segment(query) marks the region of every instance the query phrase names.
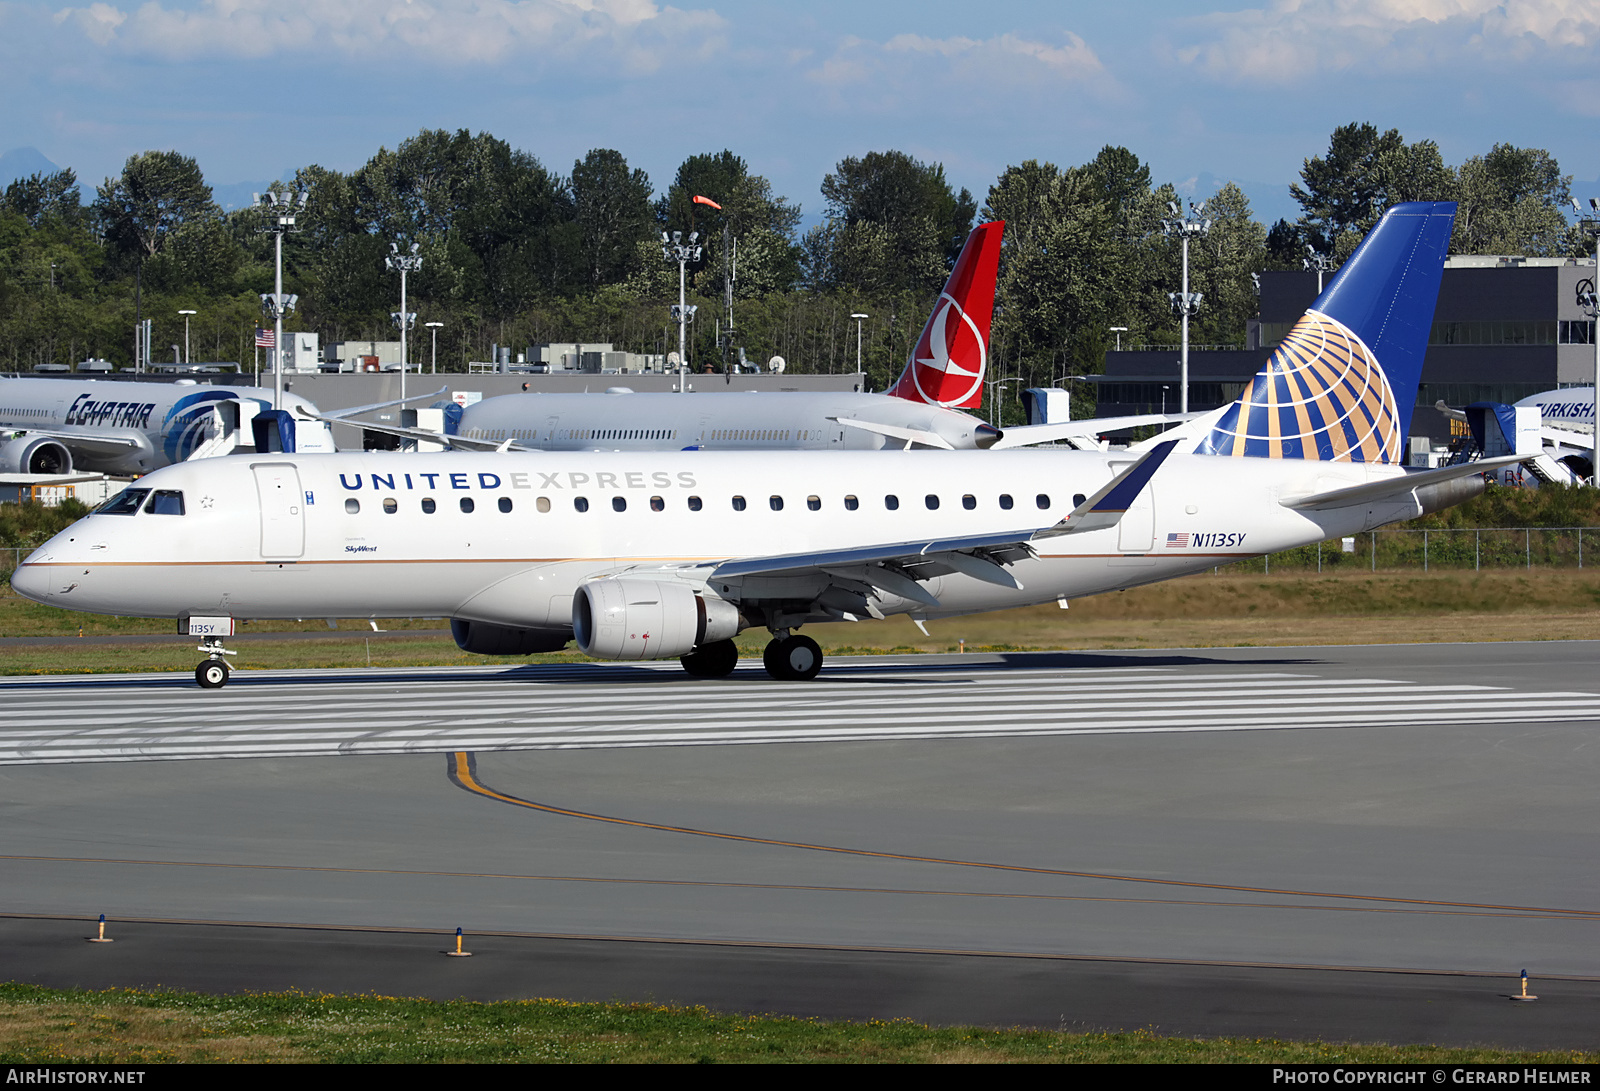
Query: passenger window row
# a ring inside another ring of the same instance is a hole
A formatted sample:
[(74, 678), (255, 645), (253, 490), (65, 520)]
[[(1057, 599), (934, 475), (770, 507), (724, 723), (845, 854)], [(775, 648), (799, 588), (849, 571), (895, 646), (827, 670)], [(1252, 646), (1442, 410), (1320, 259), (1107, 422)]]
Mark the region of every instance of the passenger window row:
[[(657, 495), (649, 497), (648, 505), (651, 511), (665, 512), (668, 505), (665, 497)], [(767, 506), (774, 512), (786, 509), (783, 496), (774, 494), (767, 498)], [(900, 508), (900, 498), (895, 494), (887, 494), (882, 498), (885, 510), (894, 511)], [(941, 498), (936, 494), (926, 494), (922, 500), (927, 510), (940, 510)], [(814, 494), (806, 497), (806, 508), (811, 511), (822, 511), (824, 503), (820, 496)], [(613, 511), (623, 512), (628, 509), (627, 497), (614, 495), (609, 503)], [(434, 514), (437, 510), (437, 501), (431, 497), (423, 497), (419, 503), (424, 514)], [(399, 511), (398, 498), (388, 497), (381, 502), (382, 510), (389, 515)], [(842, 502), (843, 508), (850, 511), (860, 510), (860, 498), (854, 495), (845, 495)], [(734, 511), (746, 511), (749, 505), (744, 495), (733, 495), (730, 504)], [(687, 509), (697, 512), (703, 510), (704, 502), (701, 496), (687, 496)], [(475, 500), (470, 497), (461, 497), (458, 502), (461, 513), (472, 513), (475, 509)], [(972, 493), (961, 496), (962, 507), (968, 511), (978, 508), (978, 500)], [(999, 494), (998, 508), (1010, 511), (1015, 505), (1011, 494)], [(1035, 496), (1036, 508), (1047, 511), (1051, 505), (1050, 495), (1041, 493)], [(580, 496), (573, 499), (574, 510), (586, 513), (590, 507), (589, 498)], [(361, 511), (361, 501), (352, 497), (345, 500), (346, 513), (357, 514)], [(497, 501), (498, 510), (507, 514), (513, 510), (512, 498), (501, 496)], [(540, 512), (549, 512), (552, 506), (548, 496), (536, 498), (535, 507)], [(182, 494), (158, 494), (177, 496), (177, 514), (182, 514)], [(1074, 506), (1082, 502), (1082, 493), (1074, 496)], [(119, 514), (108, 506), (103, 511)]]

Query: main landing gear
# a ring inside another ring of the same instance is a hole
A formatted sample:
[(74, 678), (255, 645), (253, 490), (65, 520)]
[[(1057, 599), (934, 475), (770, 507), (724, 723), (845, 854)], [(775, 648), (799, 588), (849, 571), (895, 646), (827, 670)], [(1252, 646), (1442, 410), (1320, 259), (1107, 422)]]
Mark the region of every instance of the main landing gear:
[(820, 671), (824, 657), (819, 645), (809, 637), (796, 634), (788, 634), (780, 637), (776, 635), (766, 647), (763, 654), (764, 665), (770, 676), (779, 680), (807, 681), (815, 678)]
[[(776, 635), (764, 650), (763, 661), (769, 676), (779, 680), (806, 681), (815, 678), (821, 669), (824, 656), (818, 644), (809, 637), (794, 634)], [(680, 661), (685, 671), (696, 677), (717, 678), (730, 676), (738, 665), (738, 650), (733, 640), (723, 640), (706, 644), (681, 657)]]
[(231, 673), (229, 666), (222, 656), (238, 654), (224, 648), (220, 637), (204, 637), (197, 649), (208, 654), (208, 658), (199, 664), (195, 670), (196, 683), (203, 688), (216, 689), (223, 687), (228, 681)]
[(679, 659), (686, 672), (696, 677), (717, 678), (730, 676), (738, 665), (738, 650), (733, 640), (727, 639), (699, 646)]

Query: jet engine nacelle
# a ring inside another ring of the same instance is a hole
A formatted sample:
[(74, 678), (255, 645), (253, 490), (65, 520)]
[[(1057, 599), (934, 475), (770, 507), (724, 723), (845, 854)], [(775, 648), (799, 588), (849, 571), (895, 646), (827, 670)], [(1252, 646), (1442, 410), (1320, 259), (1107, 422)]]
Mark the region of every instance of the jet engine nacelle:
[(23, 436), (0, 445), (0, 472), (11, 473), (44, 474), (64, 475), (72, 472), (72, 460), (70, 452), (62, 443), (48, 437), (38, 436)]
[(610, 660), (639, 660), (681, 656), (701, 645), (732, 638), (741, 627), (737, 607), (727, 601), (694, 590), (691, 586), (677, 581), (610, 577), (582, 584), (573, 600), (573, 629), (579, 647), (586, 655)]
[(571, 637), (561, 630), (510, 627), (460, 619), (451, 619), (451, 632), (459, 648), (472, 653), (488, 655), (522, 655), (558, 651), (565, 647)]

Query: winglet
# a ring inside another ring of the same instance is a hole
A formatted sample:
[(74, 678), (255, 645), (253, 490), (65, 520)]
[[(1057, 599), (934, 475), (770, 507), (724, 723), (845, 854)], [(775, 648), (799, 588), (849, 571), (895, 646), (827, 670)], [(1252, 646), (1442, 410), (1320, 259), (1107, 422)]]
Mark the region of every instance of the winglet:
[(1179, 440), (1169, 440), (1156, 445), (1138, 461), (1126, 468), (1055, 526), (1037, 532), (1033, 538), (1052, 537), (1108, 528), (1116, 525), (1165, 460), (1179, 444)]
[(1004, 221), (981, 224), (970, 235), (899, 379), (887, 394), (903, 399), (945, 407), (976, 408), (981, 402)]

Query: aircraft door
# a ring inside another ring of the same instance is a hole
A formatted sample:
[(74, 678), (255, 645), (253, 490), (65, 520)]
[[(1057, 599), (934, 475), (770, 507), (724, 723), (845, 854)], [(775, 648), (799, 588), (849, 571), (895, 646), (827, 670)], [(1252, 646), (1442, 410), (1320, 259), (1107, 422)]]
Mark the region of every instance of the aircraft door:
[(303, 555), (305, 534), (304, 519), (304, 496), (294, 464), (252, 464), (257, 487), (261, 514), (261, 555), (263, 559), (297, 559)]
[[(1118, 547), (1121, 552), (1146, 553), (1153, 549), (1155, 512), (1153, 493), (1154, 483), (1147, 484), (1134, 499), (1118, 524)], [(1130, 463), (1111, 463), (1112, 474), (1121, 473)]]

